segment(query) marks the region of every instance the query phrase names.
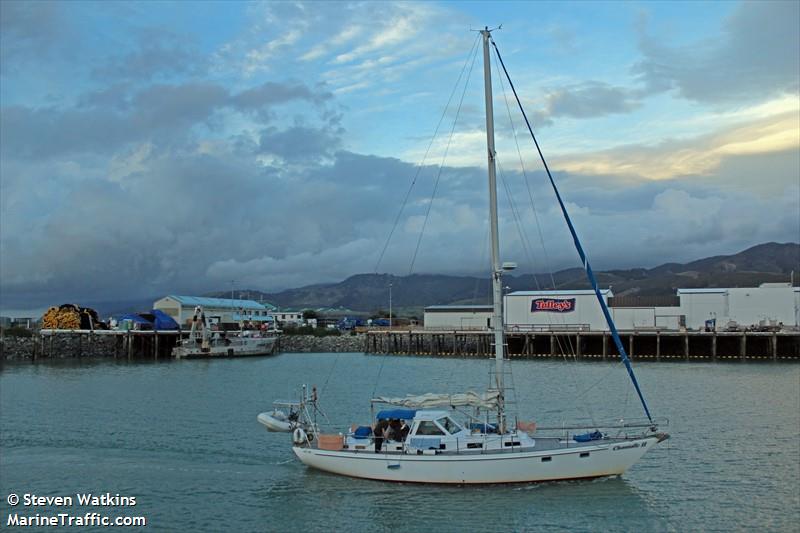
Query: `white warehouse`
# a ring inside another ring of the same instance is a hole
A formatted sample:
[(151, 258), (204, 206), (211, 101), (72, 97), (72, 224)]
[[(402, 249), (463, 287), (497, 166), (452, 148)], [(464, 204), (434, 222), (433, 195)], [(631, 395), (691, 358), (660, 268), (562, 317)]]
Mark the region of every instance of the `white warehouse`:
[[(555, 291), (518, 291), (507, 294), (504, 300), (504, 321), (507, 328), (512, 330), (539, 329), (568, 330), (594, 330), (605, 329), (606, 322), (600, 305), (593, 290), (559, 290)], [(613, 294), (610, 289), (604, 289), (599, 292), (606, 303)]]
[(681, 305), (681, 312), (686, 318), (686, 326), (691, 329), (701, 329), (708, 320), (715, 320), (717, 328), (722, 328), (732, 322), (740, 326), (774, 326), (782, 324), (788, 326), (800, 326), (800, 288), (794, 288), (788, 283), (763, 283), (759, 287), (745, 288), (678, 289)]
[(484, 330), (489, 329), (493, 312), (492, 305), (437, 305), (435, 306), (429, 306), (424, 309), (424, 325), (426, 329), (447, 329), (470, 330)]
[[(800, 288), (794, 288), (788, 283), (765, 283), (758, 287), (738, 288), (677, 289), (678, 300), (666, 305), (652, 305), (642, 306), (609, 304), (614, 295), (609, 288), (600, 291), (619, 330), (656, 330), (703, 329), (710, 319), (718, 330), (735, 325), (739, 327), (800, 327)], [(515, 291), (504, 296), (504, 320), (507, 329), (513, 331), (540, 330), (609, 330), (599, 303), (593, 290), (559, 290), (555, 291)], [(425, 308), (425, 327), (432, 329), (488, 329), (492, 306), (432, 306)]]

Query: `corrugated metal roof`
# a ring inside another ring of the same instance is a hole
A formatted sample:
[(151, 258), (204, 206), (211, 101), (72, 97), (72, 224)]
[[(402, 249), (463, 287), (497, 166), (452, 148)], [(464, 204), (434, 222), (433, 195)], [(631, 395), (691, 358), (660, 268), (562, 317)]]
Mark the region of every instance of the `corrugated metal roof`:
[[(586, 295), (593, 295), (595, 294), (594, 290), (587, 289), (585, 290), (553, 290), (531, 291), (517, 291), (507, 294), (507, 296), (563, 296)], [(600, 293), (603, 295), (612, 294), (610, 289), (600, 289)]]
[(173, 299), (186, 306), (196, 306), (239, 309), (252, 309), (256, 310), (275, 309), (271, 304), (262, 304), (253, 300), (216, 298), (176, 295), (169, 295), (168, 297)]
[(275, 319), (271, 316), (255, 316), (241, 315), (238, 313), (232, 313), (232, 319), (235, 320), (262, 322), (271, 322)]

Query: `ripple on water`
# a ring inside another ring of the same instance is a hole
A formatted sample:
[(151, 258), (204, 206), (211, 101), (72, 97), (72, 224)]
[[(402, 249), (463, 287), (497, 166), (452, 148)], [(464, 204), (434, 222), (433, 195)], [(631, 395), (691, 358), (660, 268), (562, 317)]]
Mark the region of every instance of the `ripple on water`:
[[(307, 469), (292, 457), (289, 435), (267, 433), (254, 419), (277, 398), (293, 397), (301, 383), (317, 384), (329, 416), (343, 425), (369, 422), (368, 399), (376, 392), (391, 395), (485, 387), (489, 363), (478, 359), (386, 358), (356, 354), (306, 354), (257, 359), (139, 363), (75, 361), (4, 366), (0, 372), (0, 485), (4, 492), (19, 491), (53, 495), (90, 491), (137, 495), (136, 512), (148, 516), (153, 530), (240, 531), (332, 530), (485, 531), (713, 531), (746, 530), (795, 531), (800, 514), (800, 368), (796, 365), (728, 365), (669, 363), (637, 365), (637, 374), (654, 413), (671, 418), (671, 439), (659, 445), (623, 476), (590, 481), (468, 487), (392, 484), (346, 478)], [(642, 416), (623, 369), (614, 363), (566, 363), (550, 361), (514, 361), (514, 376), (522, 418), (550, 425), (572, 417), (637, 417)]]

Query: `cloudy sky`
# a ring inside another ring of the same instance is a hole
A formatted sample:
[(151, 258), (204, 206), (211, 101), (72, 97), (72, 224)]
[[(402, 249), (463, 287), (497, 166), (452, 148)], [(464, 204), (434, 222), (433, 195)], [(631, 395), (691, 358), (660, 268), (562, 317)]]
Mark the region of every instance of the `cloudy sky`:
[[(225, 2), (3, 2), (0, 8), (0, 308), (8, 310), (62, 303), (138, 298), (240, 287), (276, 290), (368, 272), (476, 274), (488, 270), (487, 215), (481, 62), (472, 56), (479, 26), (503, 24), (494, 36), (596, 269), (646, 266), (736, 252), (764, 241), (800, 242), (800, 56), (798, 2), (441, 3)], [(530, 272), (578, 265), (519, 114), (507, 111), (508, 87), (494, 76), (503, 256)]]

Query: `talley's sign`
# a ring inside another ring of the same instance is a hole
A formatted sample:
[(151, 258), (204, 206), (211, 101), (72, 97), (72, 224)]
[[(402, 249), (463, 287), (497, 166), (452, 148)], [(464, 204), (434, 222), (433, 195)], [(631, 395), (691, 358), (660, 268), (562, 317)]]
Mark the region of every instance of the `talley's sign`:
[(531, 301), (531, 312), (555, 312), (560, 313), (571, 312), (575, 310), (576, 298), (566, 299), (544, 298), (538, 298)]

